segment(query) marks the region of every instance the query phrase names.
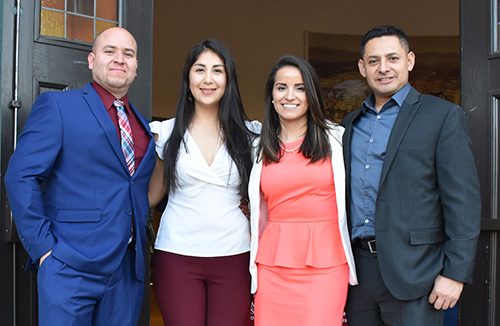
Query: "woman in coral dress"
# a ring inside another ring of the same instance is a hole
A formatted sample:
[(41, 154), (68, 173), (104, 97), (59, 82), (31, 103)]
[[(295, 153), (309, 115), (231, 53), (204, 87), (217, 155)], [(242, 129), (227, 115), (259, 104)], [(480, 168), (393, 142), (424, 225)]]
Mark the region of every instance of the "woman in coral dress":
[(255, 295), (255, 326), (305, 325), (310, 326), (341, 325), (348, 286), (357, 282), (347, 226), (345, 208), (345, 178), (341, 144), (343, 128), (326, 120), (319, 82), (313, 68), (305, 60), (291, 56), (285, 56), (280, 59), (272, 70), (266, 85), (266, 107), (260, 140), (256, 140), (256, 160), (250, 176), (249, 191), (251, 214), (251, 257), (252, 291)]

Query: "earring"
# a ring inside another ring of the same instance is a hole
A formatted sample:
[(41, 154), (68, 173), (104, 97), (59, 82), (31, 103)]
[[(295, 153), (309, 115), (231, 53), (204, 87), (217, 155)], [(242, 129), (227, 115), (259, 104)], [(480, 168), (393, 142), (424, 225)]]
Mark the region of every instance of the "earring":
[(274, 100), (272, 100), (273, 105), (274, 104)]

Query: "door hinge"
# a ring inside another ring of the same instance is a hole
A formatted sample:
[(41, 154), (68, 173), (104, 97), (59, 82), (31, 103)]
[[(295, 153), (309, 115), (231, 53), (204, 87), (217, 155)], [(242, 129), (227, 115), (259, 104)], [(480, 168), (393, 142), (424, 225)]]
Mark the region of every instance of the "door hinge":
[[(15, 16), (16, 15), (18, 14), (18, 8), (17, 6), (13, 8), (13, 12)], [(19, 14), (21, 15), (23, 14), (23, 10), (20, 6), (19, 8)]]

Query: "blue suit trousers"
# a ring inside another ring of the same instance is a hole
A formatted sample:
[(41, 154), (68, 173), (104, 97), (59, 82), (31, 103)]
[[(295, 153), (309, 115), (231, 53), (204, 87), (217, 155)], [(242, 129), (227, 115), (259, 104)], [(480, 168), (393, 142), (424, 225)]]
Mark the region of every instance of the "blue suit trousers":
[(126, 252), (121, 263), (111, 275), (98, 275), (76, 270), (51, 255), (47, 257), (39, 268), (38, 273), (39, 326), (66, 326), (70, 325), (77, 326), (124, 326), (128, 325), (137, 326), (142, 300), (137, 298), (142, 298), (144, 294), (144, 283), (138, 280), (135, 274), (135, 251), (134, 247), (129, 247)]

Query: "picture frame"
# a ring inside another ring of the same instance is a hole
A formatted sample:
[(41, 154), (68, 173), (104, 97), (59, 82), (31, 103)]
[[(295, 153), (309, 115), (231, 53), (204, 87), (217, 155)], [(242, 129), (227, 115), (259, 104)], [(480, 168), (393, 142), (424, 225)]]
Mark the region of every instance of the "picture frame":
[[(361, 107), (362, 103), (372, 92), (366, 81), (358, 71), (358, 62), (360, 58), (360, 45), (363, 35), (330, 34), (304, 31), (305, 58), (314, 68), (319, 78), (322, 88), (325, 107), (328, 119), (338, 123), (349, 113)], [(460, 40), (458, 36), (409, 36), (410, 50), (415, 53), (416, 61), (414, 69), (410, 73), (410, 84), (421, 93), (439, 96), (460, 106)]]

